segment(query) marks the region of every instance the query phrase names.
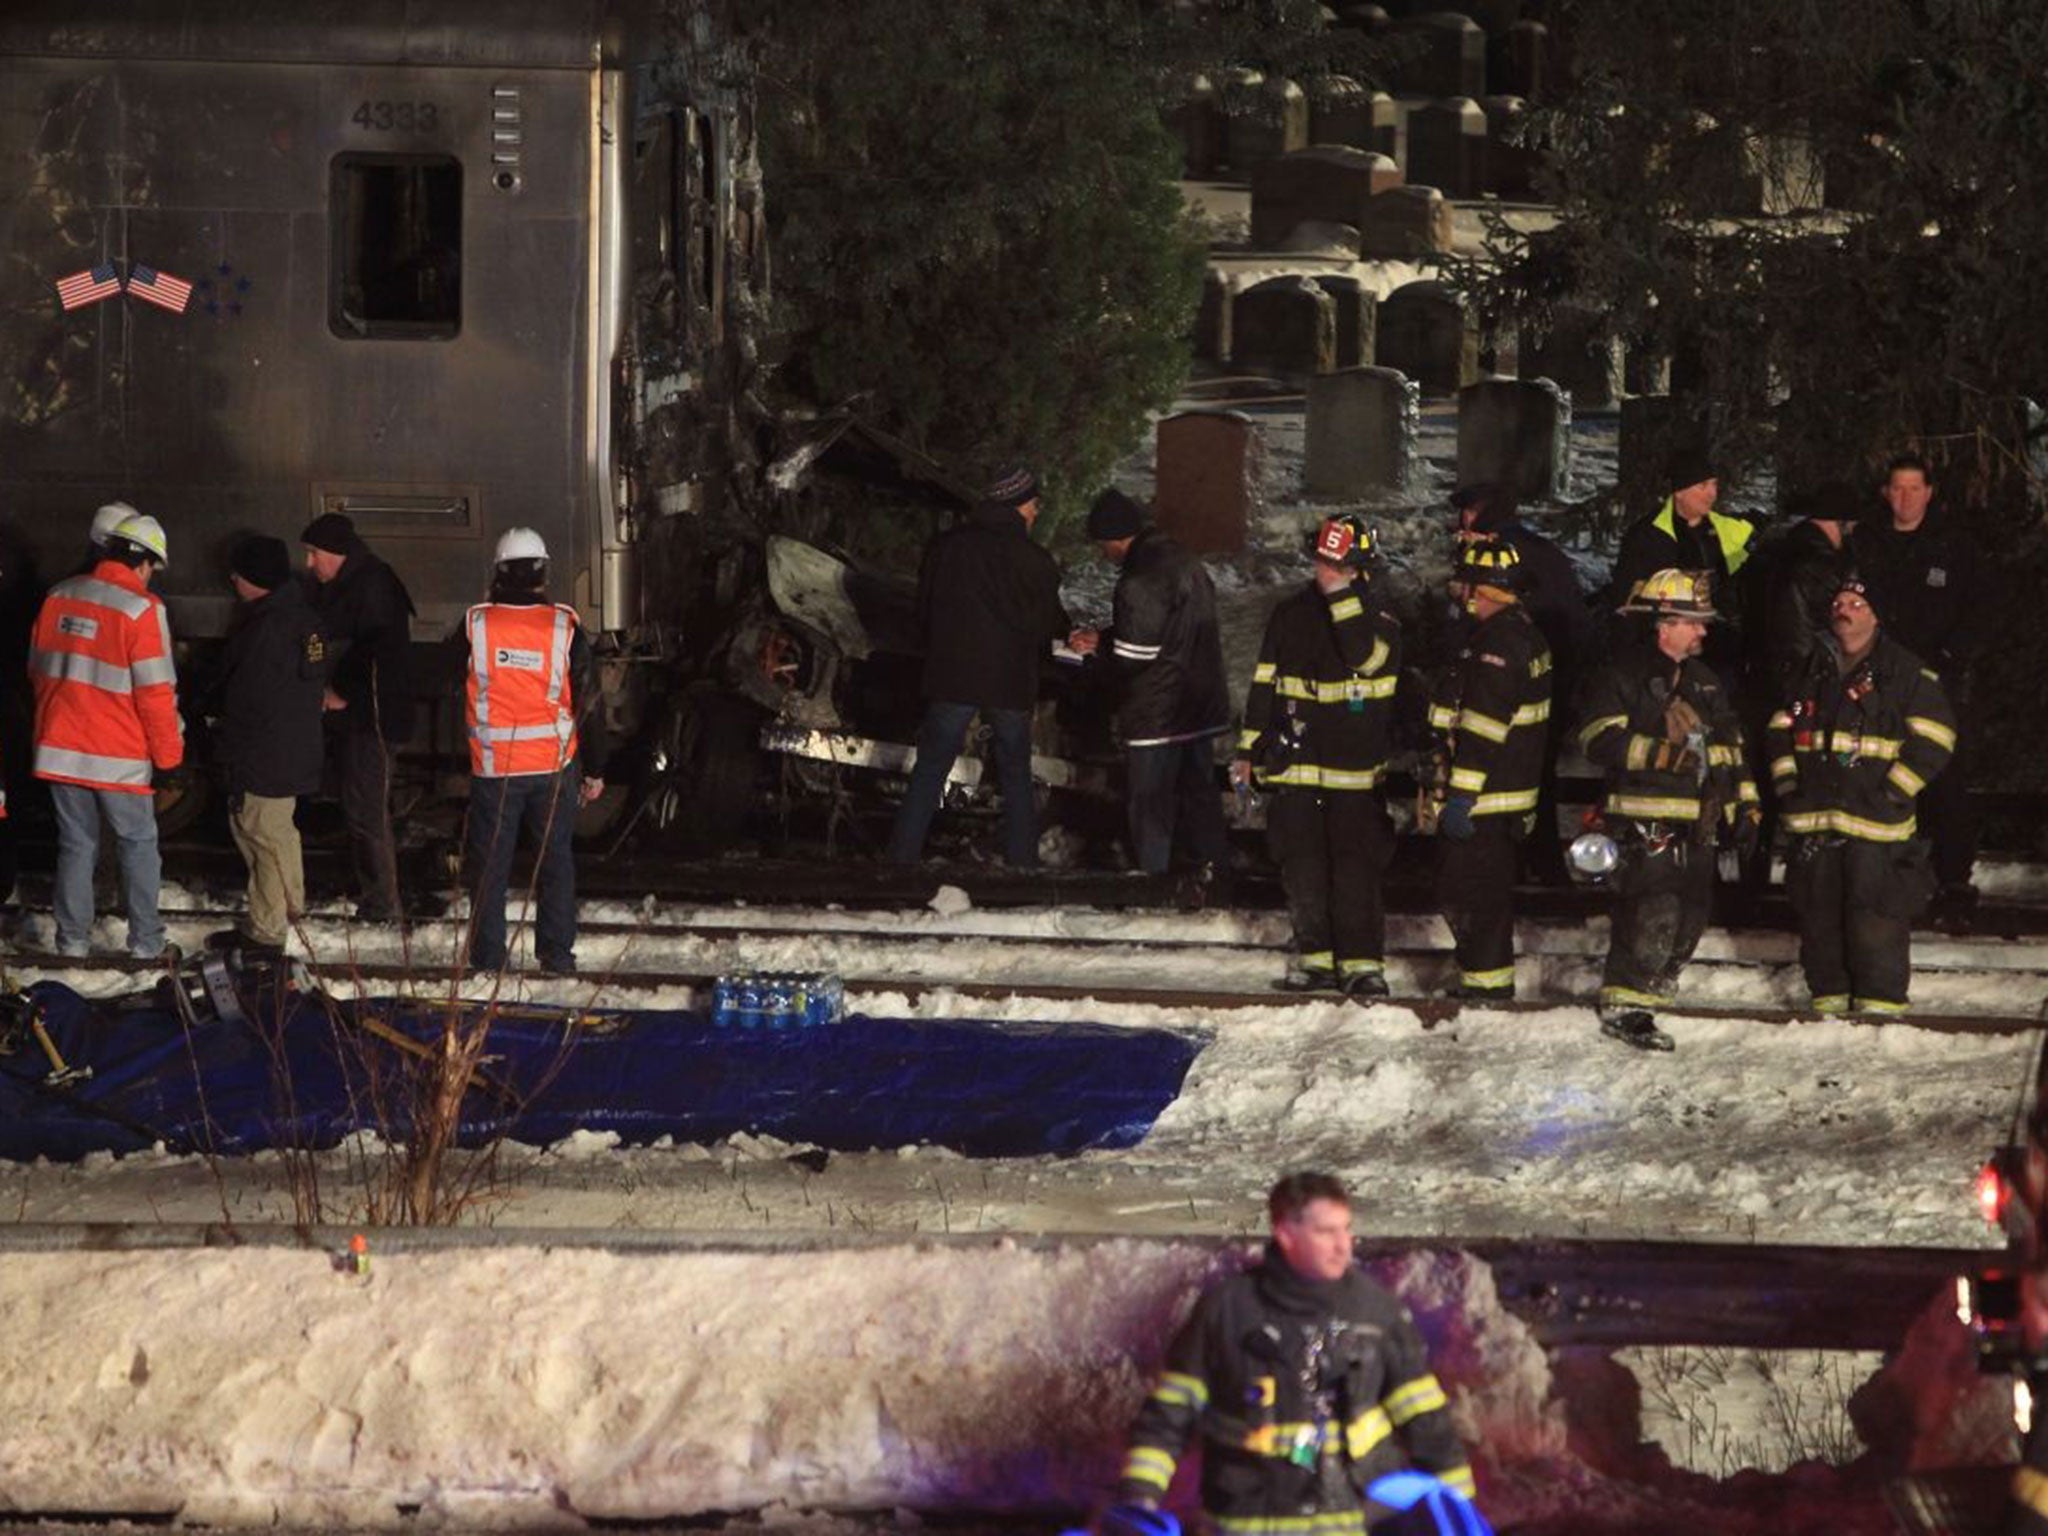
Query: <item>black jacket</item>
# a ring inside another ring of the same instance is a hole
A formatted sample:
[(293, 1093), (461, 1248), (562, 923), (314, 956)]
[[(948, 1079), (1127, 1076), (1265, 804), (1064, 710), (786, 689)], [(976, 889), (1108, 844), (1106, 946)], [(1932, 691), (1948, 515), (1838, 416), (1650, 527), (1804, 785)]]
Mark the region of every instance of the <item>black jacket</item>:
[(1783, 697), (1803, 676), (1813, 656), (1831, 647), (1830, 605), (1853, 561), (1848, 547), (1836, 547), (1813, 521), (1804, 519), (1760, 553), (1761, 576), (1750, 655), (1750, 675), (1774, 702)]
[(1449, 774), (1442, 788), (1474, 798), (1474, 815), (1528, 816), (1535, 811), (1546, 758), (1548, 725), (1552, 704), (1552, 660), (1544, 637), (1528, 611), (1518, 602), (1471, 628), (1456, 665), (1445, 672), (1432, 699), (1429, 720)]
[(1830, 834), (1877, 842), (1903, 842), (1915, 835), (1915, 797), (1946, 766), (1955, 744), (1955, 717), (1939, 680), (1912, 653), (1880, 632), (1868, 656), (1845, 673), (1832, 649), (1815, 653), (1802, 680), (1771, 719), (1765, 736), (1784, 827), (1793, 834)]
[(321, 785), (323, 753), (322, 698), (327, 670), (324, 642), (316, 619), (297, 582), (288, 582), (260, 599), (239, 605), (224, 646), (216, 699), (219, 712), (215, 740), (228, 791), (283, 799), (317, 792)]
[[(1675, 664), (1658, 649), (1653, 635), (1638, 635), (1623, 653), (1589, 678), (1582, 703), (1581, 749), (1606, 774), (1605, 814), (1622, 821), (1691, 825), (1698, 841), (1712, 842), (1718, 827), (1732, 827), (1739, 806), (1759, 800), (1746, 761), (1740, 724), (1731, 698), (1713, 671), (1697, 657)], [(1667, 709), (1674, 696), (1689, 704), (1702, 721), (1706, 760), (1694, 771), (1661, 771), (1652, 766), (1652, 753), (1667, 737)], [(1703, 810), (1713, 813), (1715, 820), (1702, 824)]]
[(1392, 708), (1401, 662), (1401, 629), (1369, 582), (1360, 580), (1327, 595), (1312, 582), (1281, 601), (1269, 618), (1249, 693), (1236, 755), (1250, 759), (1259, 783), (1267, 787), (1333, 791), (1363, 791), (1378, 788), (1389, 756)]
[(922, 562), (918, 601), (926, 647), (922, 690), (928, 699), (988, 708), (1029, 710), (1036, 704), (1040, 664), (1052, 641), (1068, 635), (1072, 625), (1059, 599), (1059, 571), (1051, 555), (1032, 541), (1022, 518), (1012, 506), (985, 503), (933, 540)]
[(1598, 626), (1568, 557), (1555, 542), (1518, 520), (1499, 525), (1494, 534), (1516, 550), (1527, 583), (1520, 600), (1545, 640), (1555, 668), (1568, 679), (1592, 658), (1598, 643)]
[(1201, 562), (1160, 531), (1148, 528), (1137, 536), (1127, 552), (1114, 593), (1112, 630), (1104, 636), (1117, 692), (1119, 733), (1127, 746), (1161, 745), (1219, 734), (1229, 728), (1230, 711), (1213, 586)]
[(1870, 586), (1872, 601), (1885, 633), (1948, 680), (1966, 672), (1982, 645), (1989, 598), (1984, 564), (1971, 538), (1937, 506), (1911, 534), (1897, 531), (1885, 515), (1860, 522), (1853, 537), (1854, 564)]
[(415, 610), (404, 585), (393, 569), (358, 539), (335, 578), (326, 584), (308, 580), (308, 596), (329, 650), (330, 672), (327, 685), (348, 703), (346, 709), (333, 712), (333, 724), (340, 729), (379, 733), (387, 743), (398, 744), (411, 739), (414, 712), (410, 676), (410, 620)]
[(1271, 1247), (1260, 1264), (1209, 1289), (1170, 1346), (1161, 1379), (1139, 1414), (1118, 1492), (1122, 1499), (1160, 1498), (1197, 1429), (1203, 1438), (1202, 1505), (1226, 1530), (1326, 1511), (1359, 1511), (1362, 1493), (1376, 1478), (1412, 1463), (1471, 1496), (1471, 1471), (1419, 1332), (1403, 1304), (1355, 1267), (1334, 1283), (1304, 1282)]

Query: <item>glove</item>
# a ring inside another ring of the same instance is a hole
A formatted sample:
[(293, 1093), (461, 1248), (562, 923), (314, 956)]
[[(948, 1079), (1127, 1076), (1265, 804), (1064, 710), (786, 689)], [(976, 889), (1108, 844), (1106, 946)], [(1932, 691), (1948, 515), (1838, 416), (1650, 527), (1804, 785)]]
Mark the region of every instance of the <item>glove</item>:
[(1674, 744), (1683, 744), (1688, 738), (1704, 734), (1704, 721), (1695, 708), (1682, 697), (1672, 697), (1667, 701), (1664, 711), (1665, 734), (1668, 741)]
[(1462, 793), (1454, 793), (1445, 800), (1439, 812), (1437, 826), (1439, 834), (1457, 841), (1467, 840), (1475, 834), (1474, 813), (1476, 806), (1476, 797)]
[(1657, 771), (1680, 774), (1696, 774), (1700, 766), (1700, 759), (1697, 753), (1680, 741), (1665, 740), (1656, 743), (1650, 757), (1650, 766)]
[(1744, 805), (1737, 811), (1733, 832), (1733, 845), (1741, 861), (1746, 864), (1754, 859), (1760, 848), (1763, 819), (1761, 810), (1754, 805)]

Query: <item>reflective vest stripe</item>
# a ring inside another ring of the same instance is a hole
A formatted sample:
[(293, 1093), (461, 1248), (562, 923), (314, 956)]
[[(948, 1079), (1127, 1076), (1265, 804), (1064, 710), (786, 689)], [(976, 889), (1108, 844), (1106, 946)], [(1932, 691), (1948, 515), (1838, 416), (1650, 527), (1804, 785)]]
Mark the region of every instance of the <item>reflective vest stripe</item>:
[(89, 784), (148, 786), (151, 782), (152, 765), (148, 758), (135, 759), (105, 756), (39, 743), (35, 750), (34, 769), (37, 776)]
[(574, 759), (577, 749), (572, 681), (568, 670), (576, 623), (574, 611), (562, 605), (486, 604), (471, 608), (464, 622), (470, 649), (470, 675), (467, 691), (472, 773), (482, 778), (558, 773)]
[(80, 652), (36, 650), (31, 659), (31, 670), (39, 675), (57, 680), (81, 683), (106, 692), (125, 695), (131, 693), (136, 680), (129, 666), (103, 661)]
[(110, 608), (132, 621), (140, 620), (152, 605), (145, 596), (86, 574), (60, 583), (51, 592), (52, 596), (62, 596), (82, 602)]

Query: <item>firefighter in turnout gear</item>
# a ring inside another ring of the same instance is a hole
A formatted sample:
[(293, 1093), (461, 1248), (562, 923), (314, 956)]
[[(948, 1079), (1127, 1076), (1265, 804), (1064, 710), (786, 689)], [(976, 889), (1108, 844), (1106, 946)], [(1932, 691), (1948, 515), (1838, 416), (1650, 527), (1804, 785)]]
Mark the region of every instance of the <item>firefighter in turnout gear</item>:
[(1882, 632), (1864, 583), (1852, 573), (1842, 581), (1831, 606), (1832, 643), (1815, 653), (1803, 682), (1771, 719), (1767, 734), (1771, 771), (1787, 835), (1787, 893), (1801, 924), (1801, 962), (1816, 1011), (1826, 1014), (1898, 1015), (1907, 1008), (1910, 926), (1935, 891), (1929, 844), (1916, 834), (1915, 799), (1948, 764), (1956, 742), (1956, 718), (1937, 675)]
[(1221, 1536), (1343, 1536), (1381, 1525), (1391, 1513), (1366, 1493), (1376, 1479), (1410, 1464), (1435, 1475), (1467, 1500), (1475, 1494), (1472, 1473), (1418, 1330), (1405, 1307), (1353, 1263), (1350, 1202), (1342, 1182), (1326, 1173), (1296, 1173), (1280, 1180), (1268, 1197), (1272, 1239), (1261, 1262), (1207, 1290), (1169, 1348), (1161, 1378), (1139, 1413), (1117, 1493), (1123, 1505), (1157, 1506), (1194, 1436), (1202, 1438), (1201, 1508)]
[(1279, 985), (1286, 990), (1338, 989), (1358, 997), (1385, 996), (1382, 878), (1394, 840), (1380, 791), (1389, 753), (1389, 725), (1400, 662), (1401, 630), (1375, 591), (1376, 538), (1360, 517), (1348, 515), (1325, 520), (1315, 537), (1313, 581), (1274, 609), (1266, 628), (1230, 776), (1240, 788), (1255, 783), (1271, 793), (1267, 836), (1287, 893), (1297, 958)]
[(1471, 1000), (1511, 1000), (1514, 994), (1513, 891), (1518, 846), (1534, 827), (1544, 765), (1552, 685), (1552, 653), (1520, 598), (1526, 580), (1517, 549), (1503, 540), (1483, 539), (1465, 544), (1452, 575), (1453, 593), (1475, 625), (1430, 703), (1429, 721), (1435, 736), (1431, 781), (1425, 788), (1417, 822), (1436, 831), (1440, 842), (1437, 899), (1454, 937), (1459, 976), (1454, 995)]
[(572, 837), (577, 810), (603, 792), (601, 752), (594, 743), (596, 683), (592, 652), (573, 608), (547, 600), (547, 550), (537, 532), (511, 529), (498, 542), (489, 601), (469, 609), (459, 639), (468, 657), (467, 708), (472, 780), (465, 840), (474, 904), (468, 959), (476, 969), (497, 970), (506, 963), (505, 896), (521, 825), (536, 845), (535, 955), (543, 971), (573, 973), (576, 911)]
[(161, 870), (153, 796), (153, 775), (178, 769), (185, 753), (166, 605), (147, 589), (150, 577), (167, 562), (167, 536), (155, 518), (131, 511), (112, 527), (93, 571), (53, 586), (36, 619), (30, 663), (36, 699), (32, 772), (50, 784), (58, 831), (58, 858), (53, 902), (56, 949), (69, 957), (87, 955), (94, 916), (93, 877), (102, 821), (114, 836), (128, 919), (127, 949), (134, 959), (156, 960), (166, 952), (166, 932), (158, 911)]
[(1709, 574), (1665, 569), (1639, 581), (1621, 612), (1649, 618), (1652, 628), (1590, 680), (1584, 702), (1581, 747), (1606, 774), (1605, 827), (1619, 850), (1611, 939), (1598, 1003), (1603, 1033), (1643, 1049), (1671, 1050), (1673, 1042), (1656, 1024), (1654, 1011), (1673, 1002), (1677, 979), (1706, 926), (1716, 872), (1716, 839), (1725, 834), (1744, 851), (1753, 851), (1761, 820), (1757, 792), (1747, 769), (1735, 704), (1719, 678), (1697, 657), (1708, 626), (1715, 619)]

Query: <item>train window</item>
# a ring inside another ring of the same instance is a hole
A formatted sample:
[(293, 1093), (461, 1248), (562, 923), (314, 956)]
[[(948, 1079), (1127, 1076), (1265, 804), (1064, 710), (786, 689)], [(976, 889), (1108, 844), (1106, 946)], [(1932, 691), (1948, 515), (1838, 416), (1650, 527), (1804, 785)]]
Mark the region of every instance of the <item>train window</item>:
[(330, 212), (332, 228), (329, 323), (334, 334), (350, 338), (444, 338), (458, 334), (461, 315), (462, 174), (458, 159), (436, 155), (348, 154), (336, 157), (332, 166)]

